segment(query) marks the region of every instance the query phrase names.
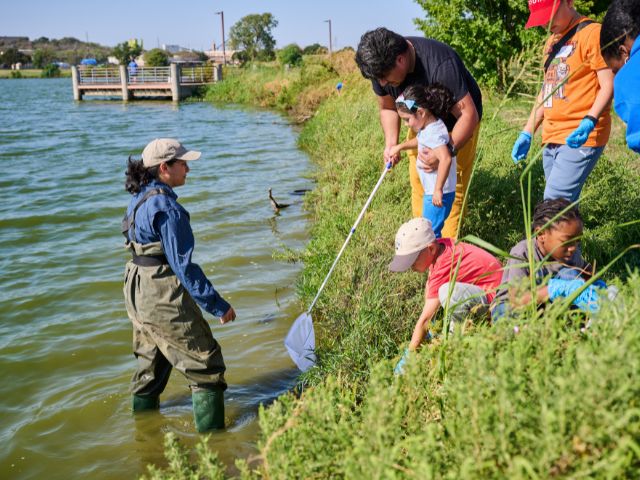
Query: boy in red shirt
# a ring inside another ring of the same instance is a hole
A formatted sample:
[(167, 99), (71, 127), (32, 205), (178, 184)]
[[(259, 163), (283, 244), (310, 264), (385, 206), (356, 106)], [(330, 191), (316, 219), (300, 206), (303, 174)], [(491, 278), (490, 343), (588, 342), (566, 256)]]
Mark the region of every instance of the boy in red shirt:
[(410, 351), (416, 350), (427, 334), (429, 323), (440, 307), (445, 304), (451, 287), (451, 295), (449, 299), (450, 331), (453, 331), (454, 323), (463, 321), (472, 310), (477, 308), (487, 312), (502, 278), (502, 265), (494, 256), (479, 247), (465, 243), (456, 244), (449, 238), (436, 239), (430, 221), (424, 218), (415, 218), (401, 226), (396, 235), (395, 244), (395, 256), (389, 267), (391, 271), (402, 272), (411, 268), (417, 272), (424, 272), (428, 269), (429, 275), (425, 288), (425, 303), (422, 312), (417, 320), (409, 346), (395, 369), (395, 373), (401, 373)]

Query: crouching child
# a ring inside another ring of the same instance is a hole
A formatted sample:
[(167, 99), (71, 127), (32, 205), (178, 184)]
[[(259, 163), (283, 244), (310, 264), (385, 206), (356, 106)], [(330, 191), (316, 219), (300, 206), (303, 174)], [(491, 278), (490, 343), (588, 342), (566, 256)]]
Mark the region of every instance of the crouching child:
[[(533, 301), (540, 307), (552, 302), (571, 296), (579, 290), (583, 290), (573, 301), (573, 307), (588, 312), (597, 312), (600, 305), (599, 291), (607, 286), (601, 279), (584, 288), (585, 283), (592, 275), (592, 267), (582, 256), (579, 246), (583, 231), (583, 222), (577, 207), (565, 198), (543, 200), (535, 207), (532, 225), (532, 246), (530, 250), (526, 239), (522, 240), (511, 249), (510, 258), (504, 268), (502, 284), (491, 307), (493, 322), (515, 310), (528, 305)], [(530, 275), (531, 257), (533, 261), (536, 289), (532, 292), (527, 286)], [(615, 297), (615, 287), (609, 287), (607, 294), (611, 298)]]
[(422, 312), (417, 320), (409, 346), (396, 366), (395, 373), (401, 373), (410, 351), (416, 350), (427, 336), (430, 322), (440, 307), (449, 302), (449, 317), (444, 320), (449, 323), (450, 332), (472, 312), (487, 313), (502, 278), (502, 265), (494, 256), (479, 247), (463, 242), (456, 244), (449, 238), (436, 239), (431, 223), (427, 218), (414, 218), (400, 227), (395, 237), (395, 257), (388, 267), (393, 272), (403, 272), (410, 268), (421, 273), (429, 270), (429, 276), (425, 286), (425, 302)]

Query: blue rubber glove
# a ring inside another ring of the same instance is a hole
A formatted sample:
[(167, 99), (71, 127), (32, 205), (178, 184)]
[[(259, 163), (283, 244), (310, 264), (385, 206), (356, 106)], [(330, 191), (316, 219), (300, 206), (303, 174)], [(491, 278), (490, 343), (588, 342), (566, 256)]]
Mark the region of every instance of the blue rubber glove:
[(585, 117), (580, 123), (578, 127), (566, 138), (566, 144), (570, 147), (575, 149), (580, 147), (586, 142), (589, 135), (595, 127), (595, 122), (590, 118)]
[(394, 374), (397, 375), (402, 375), (404, 372), (404, 367), (409, 357), (410, 353), (409, 349), (405, 347), (405, 349), (402, 356), (396, 365), (394, 369)]
[(589, 285), (573, 302), (573, 304), (583, 311), (594, 313), (598, 312), (600, 307), (599, 300), (598, 288), (593, 285)]
[(523, 131), (519, 135), (517, 139), (514, 144), (511, 155), (513, 162), (517, 164), (520, 161), (524, 159), (527, 155), (530, 148), (531, 144), (532, 137), (530, 133)]
[(560, 297), (565, 297), (569, 296), (578, 289), (584, 285), (584, 280), (580, 279), (567, 280), (555, 278), (549, 280), (547, 287), (549, 298), (551, 302)]

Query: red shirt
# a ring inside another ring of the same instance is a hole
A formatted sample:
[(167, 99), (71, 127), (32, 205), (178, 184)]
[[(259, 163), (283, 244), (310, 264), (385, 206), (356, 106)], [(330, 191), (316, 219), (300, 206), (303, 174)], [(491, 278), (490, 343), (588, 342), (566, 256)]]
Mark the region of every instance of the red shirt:
[(502, 265), (494, 256), (477, 246), (461, 242), (455, 246), (455, 255), (453, 255), (454, 243), (449, 237), (437, 240), (438, 244), (443, 245), (444, 249), (431, 267), (427, 284), (427, 298), (438, 298), (438, 291), (441, 286), (449, 281), (457, 267), (458, 260), (462, 254), (456, 281), (476, 285), (484, 290), (487, 294), (489, 304), (495, 296), (497, 288), (501, 283), (502, 277)]

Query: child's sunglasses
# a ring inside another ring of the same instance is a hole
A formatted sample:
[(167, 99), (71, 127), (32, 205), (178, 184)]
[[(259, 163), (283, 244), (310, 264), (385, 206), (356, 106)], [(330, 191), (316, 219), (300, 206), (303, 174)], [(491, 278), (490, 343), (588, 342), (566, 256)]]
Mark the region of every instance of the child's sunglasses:
[(395, 102), (396, 108), (404, 107), (405, 108), (411, 112), (414, 113), (418, 110), (418, 107), (415, 101), (416, 100), (407, 99), (402, 95), (400, 95), (396, 100)]

